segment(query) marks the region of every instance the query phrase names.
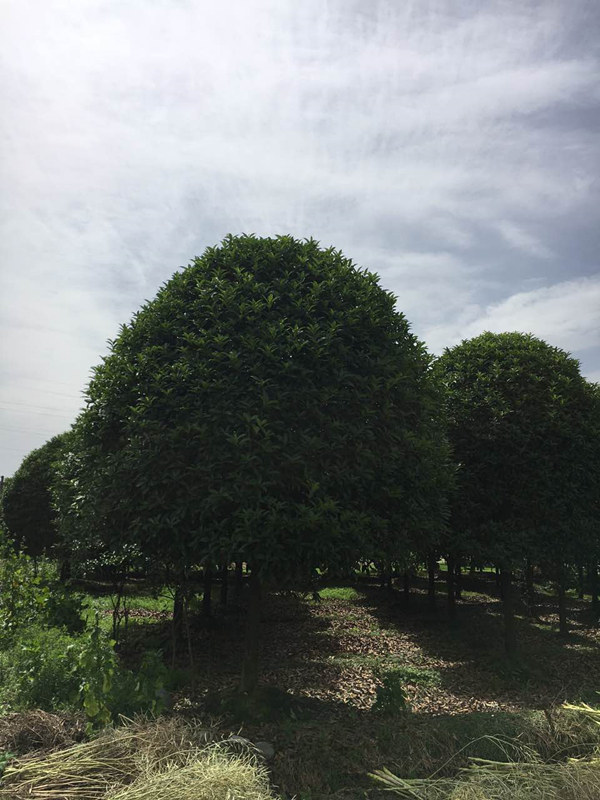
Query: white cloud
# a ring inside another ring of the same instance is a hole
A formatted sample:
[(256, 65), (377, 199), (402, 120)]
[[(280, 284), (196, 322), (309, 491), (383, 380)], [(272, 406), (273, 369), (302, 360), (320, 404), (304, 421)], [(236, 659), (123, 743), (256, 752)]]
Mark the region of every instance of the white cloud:
[(517, 331), (530, 333), (570, 352), (580, 352), (600, 347), (600, 275), (575, 280), (512, 295), (500, 302), (483, 308), (475, 307), (463, 313), (461, 319), (444, 326), (433, 327), (426, 332), (425, 337), (433, 350), (439, 352), (445, 347), (487, 331), (496, 332)]
[(544, 259), (552, 257), (552, 253), (549, 248), (533, 236), (514, 224), (507, 221), (500, 221), (497, 226), (500, 233), (509, 244), (517, 249), (522, 251), (535, 257)]
[[(16, 0), (1, 7), (0, 38), (3, 55), (1, 146), (0, 247), (2, 260), (0, 396), (22, 404), (51, 406), (72, 417), (90, 370), (106, 349), (105, 342), (176, 268), (229, 232), (294, 233), (340, 247), (358, 263), (378, 271), (419, 334), (441, 348), (483, 321), (545, 331), (550, 341), (598, 342), (580, 318), (572, 332), (557, 300), (543, 294), (556, 285), (577, 286), (600, 267), (587, 253), (597, 252), (597, 124), (599, 64), (592, 37), (598, 13), (584, 0), (549, 0), (540, 5), (513, 0), (408, 2), (348, 0), (225, 0), (218, 4), (184, 0), (77, 0)], [(8, 457), (0, 471), (11, 472), (34, 440), (16, 429), (43, 432), (62, 421), (33, 411), (29, 416), (5, 413)], [(534, 298), (532, 280), (548, 288)], [(578, 317), (594, 314), (584, 304)]]

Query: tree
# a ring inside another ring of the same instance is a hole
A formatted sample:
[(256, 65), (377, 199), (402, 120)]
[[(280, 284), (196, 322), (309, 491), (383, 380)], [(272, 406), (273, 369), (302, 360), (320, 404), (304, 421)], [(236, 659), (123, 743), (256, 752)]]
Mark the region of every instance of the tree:
[(578, 480), (585, 465), (581, 445), (589, 415), (588, 393), (577, 362), (566, 353), (530, 335), (518, 333), (493, 334), (488, 332), (445, 351), (436, 364), (436, 370), (446, 387), (450, 439), (458, 465), (458, 486), (452, 505), (451, 528), (458, 542), (472, 555), (500, 565), (505, 615), (505, 643), (508, 653), (515, 650), (513, 611), (512, 571), (528, 557), (549, 559), (560, 569), (563, 561), (571, 556), (582, 535), (582, 518), (579, 511), (586, 503), (585, 494)]
[(256, 627), (261, 584), (266, 578), (279, 582), (322, 565), (354, 562), (377, 541), (387, 541), (419, 527), (433, 527), (431, 508), (442, 507), (432, 496), (437, 465), (430, 465), (436, 451), (429, 434), (433, 413), (428, 356), (401, 313), (394, 311), (395, 297), (381, 288), (375, 275), (357, 268), (336, 249), (322, 250), (314, 240), (298, 241), (289, 236), (265, 239), (230, 236), (171, 278), (122, 330), (88, 386), (88, 407), (76, 425), (82, 442), (80, 478), (89, 518), (102, 534), (137, 543), (172, 565), (183, 581), (190, 564), (244, 562), (250, 566), (250, 607), (244, 689), (252, 689), (256, 679)]
[(34, 557), (48, 553), (56, 543), (55, 513), (52, 502), (51, 487), (54, 477), (55, 464), (61, 456), (66, 434), (61, 434), (54, 437), (41, 447), (28, 454), (6, 487), (2, 495), (3, 515), (10, 535), (21, 548)]
[(598, 594), (598, 564), (600, 560), (600, 483), (597, 478), (600, 473), (600, 383), (586, 383), (589, 402), (587, 419), (588, 423), (584, 438), (578, 443), (585, 467), (577, 476), (587, 499), (581, 505), (581, 511), (584, 518), (584, 543), (577, 555), (576, 563), (579, 567), (587, 563), (588, 587), (590, 591), (593, 617), (597, 621), (600, 614)]

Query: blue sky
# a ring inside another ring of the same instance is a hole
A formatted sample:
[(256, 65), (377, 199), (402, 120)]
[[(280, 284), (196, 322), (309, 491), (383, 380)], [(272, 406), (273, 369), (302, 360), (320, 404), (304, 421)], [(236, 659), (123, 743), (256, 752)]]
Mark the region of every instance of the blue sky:
[(80, 407), (82, 390), (118, 328), (178, 268), (228, 233), (311, 235), (380, 275), (382, 286), (394, 292), (414, 331), (434, 353), (485, 330), (529, 331), (578, 356), (585, 376), (600, 381), (599, 137), (600, 133), (600, 5), (594, 0), (425, 0), (401, 3), (394, 0), (234, 0), (7, 0), (0, 9), (0, 150), (0, 474), (10, 475), (28, 452), (70, 425)]

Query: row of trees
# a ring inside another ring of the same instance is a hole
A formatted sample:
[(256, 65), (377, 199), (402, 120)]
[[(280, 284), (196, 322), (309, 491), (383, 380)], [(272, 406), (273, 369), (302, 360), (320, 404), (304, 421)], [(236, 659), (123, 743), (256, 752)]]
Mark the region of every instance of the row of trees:
[[(179, 603), (185, 604), (191, 571), (201, 565), (208, 576), (216, 566), (246, 562), (251, 574), (243, 689), (250, 690), (256, 683), (257, 631), (261, 585), (296, 582), (317, 569), (350, 568), (360, 560), (392, 564), (445, 556), (450, 564), (467, 560), (500, 565), (504, 590), (507, 650), (514, 650), (512, 573), (532, 564), (550, 566), (563, 588), (566, 565), (598, 564), (598, 484), (600, 397), (598, 387), (583, 380), (576, 359), (528, 334), (486, 334), (454, 347), (434, 362), (375, 275), (357, 268), (339, 252), (285, 236), (269, 239), (231, 236), (178, 273), (121, 330), (88, 386), (86, 407), (71, 431), (28, 457), (5, 491), (4, 512), (9, 531), (38, 552), (43, 531), (55, 529), (63, 552), (87, 550), (126, 561), (136, 555), (166, 571)], [(27, 476), (44, 458), (53, 523), (24, 524), (28, 502)]]

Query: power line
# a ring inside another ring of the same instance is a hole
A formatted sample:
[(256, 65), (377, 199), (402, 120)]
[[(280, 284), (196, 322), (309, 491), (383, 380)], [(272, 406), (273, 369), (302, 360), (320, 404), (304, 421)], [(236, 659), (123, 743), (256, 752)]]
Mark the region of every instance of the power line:
[(3, 430), (11, 432), (32, 433), (38, 435), (49, 436), (53, 436), (57, 434), (53, 431), (42, 432), (30, 429), (23, 429), (19, 428), (9, 427), (0, 426), (0, 430)]
[(22, 453), (24, 452), (24, 448), (15, 448), (3, 445), (0, 449), (3, 451), (7, 450), (10, 451)]
[(68, 398), (75, 399), (80, 399), (82, 398), (77, 396), (49, 390), (45, 389), (26, 389), (27, 392), (38, 391), (44, 394), (50, 394)]
[(54, 407), (48, 407), (36, 405), (25, 403), (18, 401), (8, 401), (4, 399), (0, 398), (0, 403), (11, 405), (20, 406), (33, 409), (37, 409), (45, 411), (58, 411), (61, 409)]
[(29, 414), (33, 414), (45, 416), (48, 416), (72, 420), (77, 413), (71, 415), (63, 414), (55, 414), (47, 412), (41, 411), (21, 411), (17, 409), (6, 408), (0, 407), (0, 411), (4, 411), (8, 413), (13, 413), (29, 415)]
[(59, 381), (55, 380), (50, 380), (39, 378), (30, 378), (19, 376), (19, 380), (30, 383), (42, 383), (59, 386), (72, 387), (73, 383)]

